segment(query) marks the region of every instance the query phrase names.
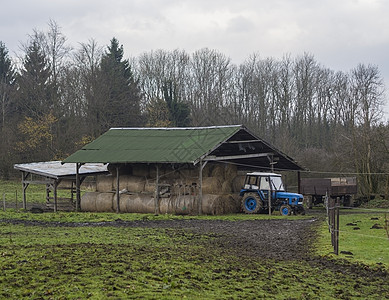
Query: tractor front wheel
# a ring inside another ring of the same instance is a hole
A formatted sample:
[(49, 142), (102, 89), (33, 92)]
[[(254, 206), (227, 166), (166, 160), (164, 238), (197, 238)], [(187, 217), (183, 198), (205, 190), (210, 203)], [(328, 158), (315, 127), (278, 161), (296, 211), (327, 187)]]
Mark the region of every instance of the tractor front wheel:
[(291, 207), (289, 205), (285, 204), (283, 205), (281, 205), (280, 210), (281, 215), (283, 216), (287, 216), (291, 215), (292, 211)]
[(262, 201), (257, 193), (248, 193), (244, 195), (242, 201), (242, 209), (245, 213), (249, 214), (253, 214), (259, 212), (262, 208), (263, 206)]

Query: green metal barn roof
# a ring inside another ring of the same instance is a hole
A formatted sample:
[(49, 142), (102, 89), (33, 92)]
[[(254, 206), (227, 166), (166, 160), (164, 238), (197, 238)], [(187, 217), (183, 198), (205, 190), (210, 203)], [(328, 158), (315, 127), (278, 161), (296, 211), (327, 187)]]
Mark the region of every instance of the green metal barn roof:
[(218, 145), (233, 135), (242, 128), (236, 125), (234, 126), (202, 127), (180, 128), (112, 128), (101, 136), (92, 142), (70, 156), (63, 161), (65, 163), (71, 162), (76, 163), (97, 162), (106, 163), (157, 163), (166, 163), (170, 162), (177, 163), (194, 163)]
[(275, 169), (296, 170), (302, 170), (300, 166), (289, 157), (249, 132), (243, 125), (233, 125), (229, 126), (196, 127), (178, 128), (112, 128), (92, 142), (68, 157), (61, 163), (181, 163), (188, 163), (197, 164), (200, 160), (217, 161), (229, 161), (233, 163), (251, 166), (256, 169), (268, 168), (270, 163), (277, 164)]

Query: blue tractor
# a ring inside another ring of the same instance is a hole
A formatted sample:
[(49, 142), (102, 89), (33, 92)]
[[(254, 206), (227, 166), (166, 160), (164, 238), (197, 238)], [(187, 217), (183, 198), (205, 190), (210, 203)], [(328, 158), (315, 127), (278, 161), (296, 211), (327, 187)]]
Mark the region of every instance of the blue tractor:
[[(269, 211), (269, 206), (270, 204), (270, 211), (279, 210), (282, 216), (287, 216), (292, 214), (305, 214), (305, 210), (303, 206), (303, 195), (295, 193), (290, 193), (285, 191), (281, 174), (272, 173), (254, 172), (252, 173), (247, 173), (244, 185), (240, 192), (240, 196), (242, 197), (242, 209), (246, 214), (264, 213)], [(270, 200), (269, 197), (269, 192), (270, 194)]]

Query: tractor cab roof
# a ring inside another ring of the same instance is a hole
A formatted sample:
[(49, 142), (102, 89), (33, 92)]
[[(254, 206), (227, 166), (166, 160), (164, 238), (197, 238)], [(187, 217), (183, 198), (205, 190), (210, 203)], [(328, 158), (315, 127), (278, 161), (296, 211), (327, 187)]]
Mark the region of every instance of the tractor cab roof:
[(254, 176), (273, 176), (280, 177), (283, 175), (274, 173), (257, 172), (250, 172), (252, 173), (247, 173), (247, 175)]

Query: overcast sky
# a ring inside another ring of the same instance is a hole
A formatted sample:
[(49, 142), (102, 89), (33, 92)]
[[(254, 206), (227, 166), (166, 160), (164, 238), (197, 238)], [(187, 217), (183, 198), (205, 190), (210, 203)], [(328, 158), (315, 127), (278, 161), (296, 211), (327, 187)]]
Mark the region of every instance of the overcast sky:
[(58, 23), (70, 46), (77, 47), (79, 42), (86, 42), (93, 37), (100, 45), (108, 45), (112, 37), (116, 37), (124, 47), (126, 57), (136, 56), (141, 53), (159, 49), (169, 50), (178, 48), (191, 52), (205, 47), (217, 50), (231, 58), (234, 63), (238, 64), (255, 52), (264, 57), (282, 58), (283, 54), (290, 54), (294, 57), (305, 52), (312, 54), (321, 65), (336, 70), (348, 71), (360, 63), (377, 65), (384, 79), (389, 90), (389, 0), (110, 0), (13, 0), (4, 2), (0, 11), (0, 41), (4, 42), (11, 55), (18, 50), (21, 42), (26, 42), (28, 35), (35, 29), (46, 31), (50, 19)]

